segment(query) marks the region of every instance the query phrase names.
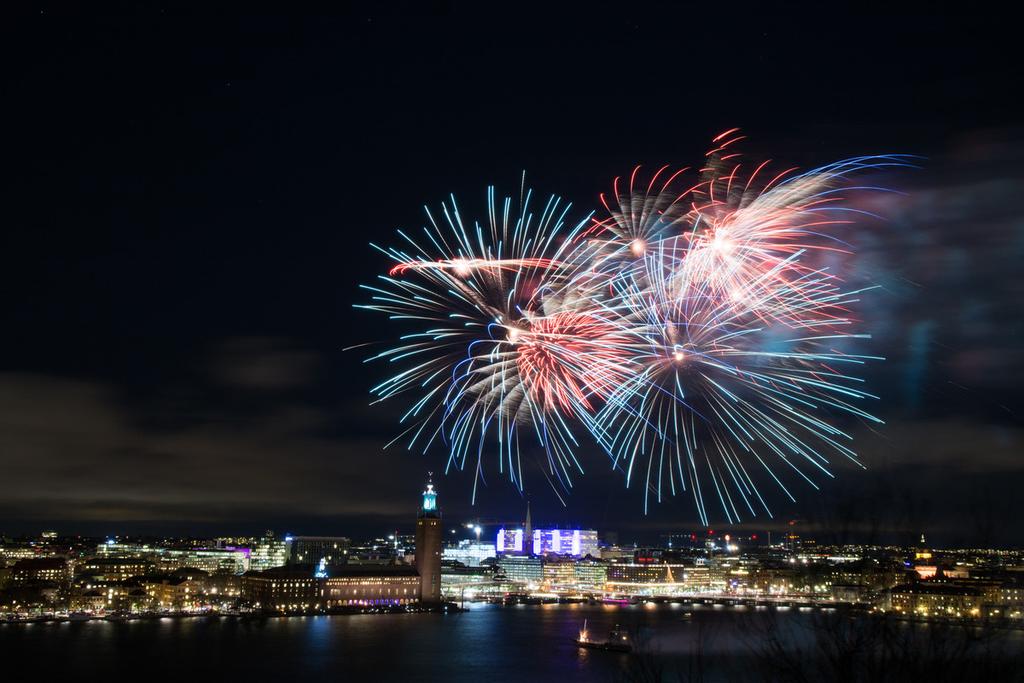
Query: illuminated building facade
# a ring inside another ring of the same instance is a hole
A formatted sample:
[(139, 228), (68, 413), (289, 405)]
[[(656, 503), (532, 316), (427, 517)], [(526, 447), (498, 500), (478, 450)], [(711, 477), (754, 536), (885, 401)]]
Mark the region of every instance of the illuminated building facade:
[(242, 574), (249, 570), (249, 549), (163, 549), (157, 556), (158, 569), (163, 572), (172, 572), (182, 569), (199, 569), (211, 574)]
[(441, 602), (441, 582), (442, 524), (437, 502), (437, 493), (429, 480), (423, 493), (421, 508), (417, 519), (415, 549), (416, 568), (419, 573), (421, 581), (421, 600), (428, 605)]
[(496, 538), (496, 552), (500, 554), (520, 554), (524, 552), (524, 533), (523, 529), (508, 529), (502, 528), (498, 530)]
[(163, 610), (184, 610), (193, 609), (203, 604), (204, 594), (204, 586), (202, 581), (184, 576), (171, 576), (169, 577), (152, 577), (143, 580), (143, 586), (154, 607)]
[[(401, 606), (420, 602), (421, 578), (415, 568), (403, 565), (381, 566), (336, 566), (325, 572), (327, 576), (317, 571), (317, 566), (303, 565), (292, 565), (259, 572), (249, 572), (242, 577), (242, 599), (247, 605), (260, 609), (283, 612), (367, 606)], [(179, 593), (167, 595), (176, 600), (189, 595)]]
[(683, 590), (687, 588), (687, 571), (692, 568), (688, 565), (659, 563), (617, 563), (608, 565), (607, 572), (607, 582), (609, 589), (622, 591), (649, 592), (653, 589), (664, 590)]
[(448, 599), (460, 599), (472, 596), (499, 586), (496, 580), (495, 568), (490, 566), (480, 567), (468, 567), (442, 566), (442, 594)]
[(467, 540), (461, 540), (456, 547), (449, 547), (444, 549), (442, 555), (442, 560), (458, 562), (468, 567), (479, 567), (482, 561), (488, 559), (496, 557), (497, 552), (495, 544), (483, 543)]
[(250, 569), (260, 571), (285, 565), (288, 561), (290, 548), (287, 541), (276, 538), (273, 532), (269, 530), (252, 545), (250, 556)]
[(285, 612), (290, 611), (303, 611), (316, 609), (320, 606), (321, 594), (321, 579), (315, 578), (311, 569), (303, 568), (280, 567), (260, 572), (250, 572), (242, 576), (242, 597), (245, 602), (255, 608)]
[(250, 569), (250, 548), (169, 548), (146, 545), (116, 543), (111, 540), (97, 546), (96, 554), (100, 557), (136, 558), (147, 559), (154, 563), (160, 573), (170, 573), (180, 569), (193, 568), (202, 570), (212, 574), (230, 574), (241, 575)]
[(970, 586), (923, 581), (916, 583), (897, 586), (891, 590), (891, 606), (894, 611), (905, 614), (914, 614), (922, 616), (939, 616), (956, 617), (979, 616), (984, 605), (993, 603), (997, 598), (997, 592), (985, 590), (983, 586)]
[(539, 557), (511, 555), (505, 555), (499, 559), (498, 564), (509, 582), (526, 584), (539, 585), (543, 582), (544, 578), (543, 560)]
[(40, 583), (63, 584), (70, 579), (70, 571), (67, 561), (63, 558), (33, 558), (31, 559), (23, 559), (16, 562), (11, 569), (8, 581), (13, 586), (19, 586)]
[(101, 557), (88, 559), (78, 566), (76, 573), (79, 582), (84, 579), (94, 582), (107, 582), (111, 583), (124, 582), (136, 577), (140, 577), (152, 572), (155, 566), (153, 562), (145, 559), (128, 557)]
[(24, 559), (31, 559), (37, 557), (37, 553), (32, 547), (6, 546), (0, 546), (0, 567), (8, 566), (12, 565), (18, 561)]
[(543, 578), (543, 585), (549, 588), (570, 587), (575, 585), (575, 563), (572, 559), (559, 557), (559, 558), (546, 559), (542, 562)]
[(151, 608), (153, 604), (152, 599), (143, 586), (131, 584), (111, 584), (89, 586), (69, 599), (69, 609), (76, 611), (89, 611), (93, 612), (112, 611), (138, 611)]
[(151, 556), (156, 554), (164, 549), (146, 544), (119, 543), (113, 540), (109, 540), (104, 543), (99, 544), (96, 549), (96, 555), (100, 557), (126, 557), (141, 558)]
[(608, 565), (604, 561), (593, 559), (581, 559), (573, 563), (574, 581), (576, 586), (581, 588), (602, 590), (607, 582), (608, 572)]
[(553, 554), (580, 557), (588, 555), (599, 556), (598, 535), (595, 530), (565, 529), (534, 529), (532, 539), (532, 553), (536, 555)]
[(347, 606), (394, 606), (411, 604), (420, 601), (421, 582), (419, 573), (412, 567), (397, 565), (389, 567), (367, 567), (363, 568), (347, 567), (335, 570), (333, 575), (323, 579), (321, 593), (322, 605), (327, 608)]

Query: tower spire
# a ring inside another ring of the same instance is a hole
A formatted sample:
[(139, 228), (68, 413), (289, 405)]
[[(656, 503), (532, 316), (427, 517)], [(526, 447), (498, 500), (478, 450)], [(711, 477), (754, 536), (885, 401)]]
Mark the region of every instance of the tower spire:
[(436, 501), (437, 495), (432, 482), (432, 472), (428, 472), (428, 481), (422, 495), (422, 503), (420, 513), (420, 517), (431, 516), (438, 516), (437, 503)]

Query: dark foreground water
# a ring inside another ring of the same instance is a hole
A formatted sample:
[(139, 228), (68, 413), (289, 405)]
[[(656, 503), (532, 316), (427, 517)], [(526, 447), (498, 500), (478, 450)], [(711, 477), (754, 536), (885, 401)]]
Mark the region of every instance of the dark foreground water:
[[(479, 605), (465, 613), (451, 615), (417, 614), (296, 617), (240, 620), (226, 618), (176, 619), (115, 623), (100, 621), (52, 624), (0, 625), (0, 656), (7, 673), (23, 672), (6, 680), (139, 681), (339, 681), (559, 681), (655, 680), (638, 671), (638, 659), (620, 654), (578, 650), (572, 641), (586, 618), (593, 637), (602, 637), (617, 623), (636, 632), (644, 650), (655, 654), (639, 664), (640, 669), (661, 668), (667, 681), (703, 670), (703, 680), (737, 680), (743, 673), (752, 677), (763, 655), (761, 643), (765, 633), (784, 631), (795, 646), (813, 644), (813, 630), (820, 615), (796, 610), (769, 613), (746, 609), (704, 607), (687, 619), (680, 607), (530, 606), (507, 608)], [(1018, 647), (1024, 639), (1022, 632), (1009, 633), (1010, 643)]]

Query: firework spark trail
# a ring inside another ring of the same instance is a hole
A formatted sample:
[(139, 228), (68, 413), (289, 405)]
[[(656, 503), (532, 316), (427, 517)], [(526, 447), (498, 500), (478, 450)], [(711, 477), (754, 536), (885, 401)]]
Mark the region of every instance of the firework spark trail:
[(568, 223), (569, 206), (553, 195), (537, 215), (530, 209), (532, 192), (522, 189), (518, 203), (488, 190), (486, 223), (465, 222), (452, 196), (417, 240), (401, 231), (404, 248), (380, 248), (396, 265), (371, 288), (372, 303), (366, 306), (412, 328), (396, 345), (371, 357), (405, 368), (372, 389), (379, 401), (407, 393), (415, 397), (401, 421), (408, 425), (398, 438), (423, 449), (443, 441), (450, 466), (474, 468), (477, 483), (485, 477), (484, 453), (497, 450), (497, 470), (524, 488), (523, 452), (540, 447), (545, 477), (562, 490), (571, 489), (573, 472), (582, 473), (574, 427), (588, 431), (630, 483), (642, 480), (645, 503), (688, 491), (703, 523), (720, 513), (730, 522), (771, 510), (760, 486), (768, 481), (793, 500), (787, 481), (829, 476), (833, 456), (856, 460), (842, 417), (879, 423), (862, 405), (872, 398), (854, 371), (873, 357), (854, 352), (864, 338), (854, 314), (862, 290), (846, 291), (842, 279), (855, 254), (837, 232), (866, 213), (844, 204), (846, 193), (887, 190), (848, 182), (851, 176), (878, 169), (914, 166), (911, 156), (887, 155), (855, 157), (801, 173), (771, 170), (769, 162), (746, 164), (734, 146), (744, 138), (733, 129), (716, 138), (696, 181), (664, 165), (645, 181), (637, 166), (626, 180), (615, 178), (612, 195), (599, 197), (609, 216)]
[(568, 490), (572, 471), (583, 471), (574, 453), (578, 443), (570, 427), (571, 419), (593, 410), (591, 395), (597, 390), (607, 392), (621, 368), (607, 346), (576, 339), (581, 334), (600, 337), (602, 323), (575, 310), (559, 312), (555, 287), (559, 280), (554, 272), (570, 269), (574, 236), (583, 229), (589, 217), (572, 226), (566, 224), (570, 206), (552, 195), (537, 215), (531, 208), (532, 192), (525, 190), (517, 207), (508, 196), (499, 202), (493, 188), (488, 188), (486, 225), (465, 223), (454, 197), (440, 208), (440, 221), (427, 209), (429, 223), (419, 240), (400, 232), (407, 248), (379, 249), (397, 263), (378, 285), (364, 287), (372, 293), (372, 303), (361, 307), (385, 313), (393, 320), (409, 322), (415, 329), (401, 338), (399, 344), (368, 359), (410, 365), (371, 390), (381, 401), (408, 392), (415, 399), (401, 420), (408, 425), (399, 437), (426, 450), (437, 440), (447, 444), (450, 465), (465, 468), (474, 459), (478, 480), (484, 473), (482, 454), (494, 441), (498, 451), (498, 468), (522, 489), (521, 441), (533, 434), (546, 456), (546, 474)]
[[(757, 446), (814, 486), (806, 468), (828, 475), (828, 450), (855, 460), (855, 453), (844, 443), (849, 437), (815, 414), (823, 409), (848, 413), (870, 421), (878, 421), (853, 403), (872, 396), (858, 388), (859, 380), (832, 370), (832, 366), (862, 364), (870, 358), (831, 349), (837, 339), (859, 339), (864, 335), (834, 331), (851, 321), (829, 316), (823, 324), (820, 312), (853, 303), (857, 293), (843, 293), (821, 272), (783, 293), (773, 293), (771, 298), (747, 300), (743, 306), (702, 293), (688, 295), (678, 281), (675, 256), (665, 251), (647, 253), (644, 281), (632, 274), (618, 284), (623, 326), (643, 341), (637, 360), (642, 369), (608, 399), (596, 418), (595, 438), (627, 472), (627, 483), (641, 472), (646, 496), (691, 491), (699, 518), (709, 521), (707, 494), (710, 489), (727, 521), (738, 521), (746, 513), (771, 512), (759, 490), (755, 468), (792, 496)], [(766, 306), (786, 308), (786, 315), (770, 313), (768, 317), (789, 319), (796, 324), (765, 326), (761, 321)]]
[(424, 261), (411, 261), (399, 263), (389, 271), (389, 275), (396, 276), (405, 275), (408, 271), (433, 269), (454, 271), (457, 275), (464, 277), (470, 274), (473, 270), (482, 269), (498, 269), (513, 273), (525, 268), (554, 269), (568, 264), (563, 264), (550, 259), (536, 258), (508, 259), (486, 259), (480, 258), (472, 259), (456, 258), (432, 262)]

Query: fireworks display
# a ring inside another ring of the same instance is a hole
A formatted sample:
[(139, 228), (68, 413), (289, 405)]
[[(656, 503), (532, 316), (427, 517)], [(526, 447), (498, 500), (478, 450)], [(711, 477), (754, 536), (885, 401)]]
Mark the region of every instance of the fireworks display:
[(829, 476), (834, 457), (858, 460), (843, 424), (852, 420), (878, 423), (863, 405), (872, 398), (856, 369), (873, 359), (858, 348), (868, 337), (855, 313), (863, 290), (846, 290), (843, 276), (855, 258), (840, 231), (864, 213), (846, 203), (852, 193), (882, 189), (857, 185), (849, 179), (871, 169), (911, 165), (905, 155), (860, 156), (798, 174), (795, 169), (772, 171), (769, 161), (748, 165), (734, 149), (743, 136), (732, 129), (718, 136), (700, 169), (661, 168), (646, 178), (639, 167), (600, 198), (605, 214), (570, 220), (571, 206), (554, 196), (537, 203), (528, 189), (500, 200), (488, 189), (486, 222), (465, 220), (453, 198), (432, 213), (420, 237), (400, 232), (403, 248), (379, 248), (394, 264), (369, 291), (373, 299), (363, 307), (385, 313), (405, 330), (396, 343), (370, 358), (395, 364), (397, 371), (371, 391), (380, 401), (401, 394), (412, 396), (398, 440), (424, 451), (436, 444), (447, 452), (449, 466), (475, 470), (477, 483), (493, 468), (524, 487), (524, 459), (535, 458), (560, 497), (583, 471), (582, 452), (604, 451), (629, 484), (641, 482), (645, 503), (688, 492), (703, 524), (716, 517), (734, 522), (772, 509), (762, 489), (768, 483), (793, 500), (787, 481)]

